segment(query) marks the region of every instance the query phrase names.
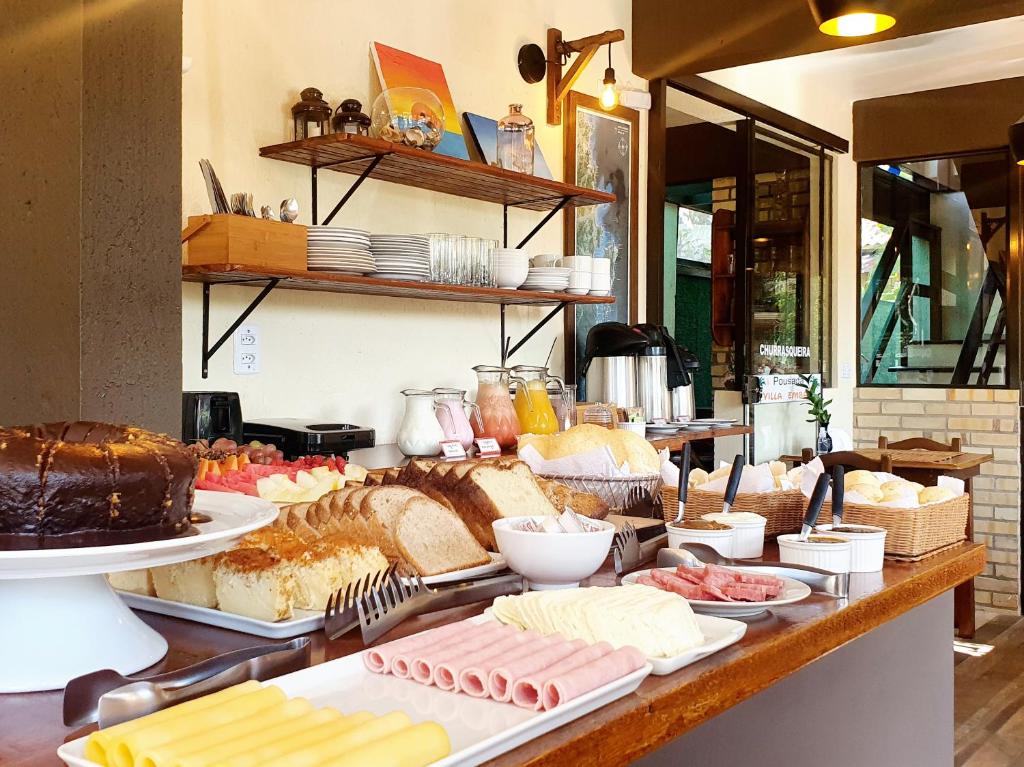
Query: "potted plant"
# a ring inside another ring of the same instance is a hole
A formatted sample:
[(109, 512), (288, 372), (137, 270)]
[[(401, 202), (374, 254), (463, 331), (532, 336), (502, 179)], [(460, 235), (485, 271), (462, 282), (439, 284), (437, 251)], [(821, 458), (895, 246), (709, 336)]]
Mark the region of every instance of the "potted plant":
[(817, 453), (826, 453), (832, 451), (832, 439), (828, 432), (831, 416), (827, 408), (833, 400), (825, 400), (819, 377), (804, 374), (800, 374), (801, 385), (805, 390), (809, 408), (808, 412), (811, 417), (806, 422), (818, 424), (817, 443)]

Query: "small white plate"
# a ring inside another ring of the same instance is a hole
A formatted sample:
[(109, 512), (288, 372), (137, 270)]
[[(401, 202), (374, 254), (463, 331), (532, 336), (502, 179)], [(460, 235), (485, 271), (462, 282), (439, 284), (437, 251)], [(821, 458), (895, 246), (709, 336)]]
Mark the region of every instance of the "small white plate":
[[(812, 593), (810, 587), (798, 581), (783, 577), (784, 584), (783, 589), (778, 598), (761, 602), (733, 602), (698, 600), (687, 600), (694, 611), (711, 616), (732, 617), (748, 617), (757, 615), (769, 609), (794, 603), (803, 600)], [(648, 569), (626, 574), (622, 579), (622, 583), (635, 583), (640, 576), (647, 575), (652, 571)], [(731, 567), (729, 569), (756, 575), (764, 573), (757, 568)], [(659, 568), (668, 572), (674, 572), (676, 568)]]
[(658, 435), (673, 435), (678, 433), (682, 429), (681, 425), (672, 426), (668, 425), (660, 424), (655, 425), (651, 424), (646, 424), (646, 430), (647, 432)]

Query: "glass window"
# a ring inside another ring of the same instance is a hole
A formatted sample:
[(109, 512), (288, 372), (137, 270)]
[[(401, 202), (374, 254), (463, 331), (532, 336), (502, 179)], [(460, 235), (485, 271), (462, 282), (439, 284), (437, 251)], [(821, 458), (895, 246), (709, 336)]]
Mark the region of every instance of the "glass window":
[(1006, 318), (1004, 309), (1008, 244), (1008, 159), (1004, 151), (910, 162), (864, 165), (860, 167), (860, 335), (859, 384), (864, 385), (923, 386), (1006, 386)]

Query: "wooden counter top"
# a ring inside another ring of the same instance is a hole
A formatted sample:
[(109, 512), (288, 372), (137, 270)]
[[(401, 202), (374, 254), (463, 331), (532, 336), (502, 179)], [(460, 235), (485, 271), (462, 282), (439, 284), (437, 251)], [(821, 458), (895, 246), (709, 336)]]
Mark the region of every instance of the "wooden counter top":
[[(804, 601), (748, 620), (748, 633), (739, 643), (664, 678), (651, 676), (632, 694), (492, 761), (497, 766), (593, 764), (598, 747), (602, 766), (627, 764), (786, 677), (839, 646), (866, 633), (982, 572), (985, 561), (985, 546), (966, 543), (941, 555), (916, 563), (887, 563), (882, 573), (852, 575), (850, 599), (841, 601), (815, 594)], [(54, 767), (61, 764), (54, 753), (59, 743), (86, 734), (91, 727), (72, 732), (61, 725), (61, 692), (0, 695), (0, 764), (10, 767)], [(154, 671), (176, 668), (222, 652), (267, 641), (242, 634), (175, 619), (141, 613), (145, 620), (166, 636), (172, 650)], [(394, 638), (477, 613), (479, 608), (461, 608), (406, 622), (394, 632)], [(319, 633), (314, 636), (314, 663), (353, 653), (361, 647), (359, 640), (346, 638), (328, 644)], [(615, 577), (607, 568), (590, 580), (592, 585), (612, 585)], [(84, 630), (103, 630), (99, 627), (80, 627)]]

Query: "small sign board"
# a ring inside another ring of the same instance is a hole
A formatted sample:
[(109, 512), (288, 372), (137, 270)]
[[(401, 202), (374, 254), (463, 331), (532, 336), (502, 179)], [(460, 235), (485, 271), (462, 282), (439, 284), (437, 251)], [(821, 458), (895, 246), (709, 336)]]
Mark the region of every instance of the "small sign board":
[(501, 455), (501, 449), (495, 438), (479, 438), (475, 440), (478, 448), (478, 456), (482, 458), (497, 457)]
[(461, 442), (457, 440), (446, 440), (439, 442), (444, 460), (448, 461), (463, 460), (467, 458), (466, 452)]
[[(761, 374), (748, 377), (748, 390), (750, 404), (776, 403), (806, 400), (806, 390), (804, 386), (804, 380), (801, 376), (793, 374)], [(810, 378), (817, 381), (821, 386), (821, 374), (811, 374)]]

